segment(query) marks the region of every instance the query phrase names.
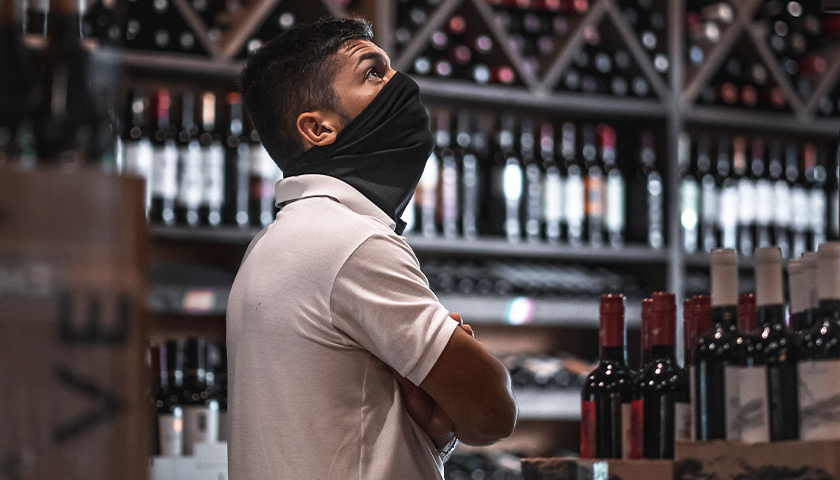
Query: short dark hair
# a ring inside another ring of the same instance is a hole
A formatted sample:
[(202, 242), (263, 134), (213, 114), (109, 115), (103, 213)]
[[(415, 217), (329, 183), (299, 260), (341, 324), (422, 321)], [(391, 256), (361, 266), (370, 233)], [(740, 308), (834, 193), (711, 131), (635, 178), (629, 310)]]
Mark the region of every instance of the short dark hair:
[(340, 99), (332, 87), (335, 70), (332, 58), (347, 41), (360, 40), (372, 40), (373, 36), (370, 25), (363, 20), (330, 17), (308, 24), (299, 24), (288, 31), (274, 38), (251, 56), (242, 72), (240, 79), (240, 88), (245, 106), (267, 152), (282, 170), (292, 156), (303, 151), (303, 145), (297, 131), (296, 122), (298, 116), (303, 112), (321, 110), (334, 112), (347, 117), (340, 103)]

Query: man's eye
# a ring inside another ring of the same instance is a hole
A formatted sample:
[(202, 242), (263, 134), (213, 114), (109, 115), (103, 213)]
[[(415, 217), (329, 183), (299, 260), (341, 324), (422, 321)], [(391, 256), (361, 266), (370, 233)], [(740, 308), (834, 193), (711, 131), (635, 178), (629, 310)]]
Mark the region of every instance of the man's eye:
[(366, 76), (366, 78), (376, 77), (377, 79), (379, 76), (380, 75), (376, 72), (375, 68), (371, 68), (367, 71)]

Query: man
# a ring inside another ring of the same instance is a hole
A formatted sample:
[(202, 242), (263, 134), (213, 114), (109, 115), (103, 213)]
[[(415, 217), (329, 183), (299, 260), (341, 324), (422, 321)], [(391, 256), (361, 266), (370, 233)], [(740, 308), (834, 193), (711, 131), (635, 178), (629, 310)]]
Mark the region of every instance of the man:
[(227, 313), (231, 434), (229, 445), (230, 476), (233, 480), (266, 479), (442, 479), (443, 461), (458, 441), (474, 445), (487, 445), (511, 434), (517, 417), (506, 369), (473, 338), (471, 329), (439, 304), (403, 236), (400, 217), (419, 179), (434, 144), (417, 86), (410, 78), (391, 69), (388, 55), (373, 43), (369, 25), (356, 20), (330, 19), (297, 27), (273, 40), (251, 57), (240, 79), (243, 98), (265, 147), (287, 177), (275, 186), (279, 215), (250, 244), (231, 291)]

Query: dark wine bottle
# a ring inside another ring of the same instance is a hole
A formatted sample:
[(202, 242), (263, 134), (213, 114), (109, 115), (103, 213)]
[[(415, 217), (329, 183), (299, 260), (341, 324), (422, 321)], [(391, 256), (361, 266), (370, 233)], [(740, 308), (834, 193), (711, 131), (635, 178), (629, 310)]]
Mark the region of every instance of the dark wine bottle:
[(520, 206), (522, 198), (524, 181), (523, 169), (514, 149), (514, 119), (511, 113), (503, 113), (500, 118), (499, 143), (500, 149), (497, 153), (497, 179), (500, 183), (499, 187), (504, 200), (504, 230), (507, 240), (512, 243), (520, 242), (522, 234), (522, 228), (520, 220)]
[(443, 235), (448, 238), (455, 238), (459, 235), (460, 191), (460, 171), (455, 153), (452, 147), (453, 143), (450, 128), (450, 112), (441, 110), (438, 115), (437, 130), (440, 164), (440, 196), (439, 217)]
[(790, 243), (789, 230), (791, 223), (790, 186), (786, 178), (786, 171), (781, 142), (772, 142), (769, 149), (768, 170), (771, 184), (773, 188), (773, 204), (774, 208), (773, 223), (773, 244), (782, 250), (783, 257), (788, 257), (790, 253)]
[(153, 135), (153, 157), (151, 181), (151, 189), (152, 197), (150, 217), (151, 222), (173, 225), (176, 223), (175, 206), (178, 190), (178, 151), (173, 127), (170, 121), (171, 100), (169, 90), (164, 87), (156, 91), (154, 96), (155, 128)]
[(663, 179), (656, 166), (655, 139), (653, 131), (645, 130), (641, 136), (636, 173), (629, 183), (629, 200), (631, 205), (643, 210), (644, 214), (631, 216), (629, 224), (632, 237), (639, 240), (645, 240), (648, 246), (657, 249), (662, 248), (664, 244), (664, 207), (663, 203), (664, 189)]
[(816, 280), (819, 294), (819, 311), (816, 324), (809, 332), (812, 341), (808, 343), (809, 351), (806, 352), (812, 360), (799, 362), (797, 374), (799, 382), (798, 398), (799, 406), (800, 436), (802, 440), (840, 440), (840, 420), (836, 414), (837, 400), (840, 396), (840, 382), (835, 381), (840, 373), (840, 242), (833, 241), (824, 243), (818, 248), (818, 275)]
[(655, 292), (652, 296), (650, 342), (652, 360), (644, 366), (637, 378), (637, 386), (642, 392), (644, 429), (643, 430), (643, 457), (651, 459), (674, 458), (675, 440), (687, 440), (690, 434), (690, 404), (688, 379), (685, 372), (677, 363), (674, 346), (675, 340), (675, 321), (676, 309), (674, 295), (666, 292)]
[(225, 202), (225, 154), (219, 130), (221, 122), (217, 122), (217, 108), (216, 95), (212, 92), (204, 92), (201, 96), (201, 131), (199, 137), (203, 162), (203, 192), (199, 214), (203, 224), (212, 227), (219, 227), (222, 222), (222, 212)]
[(684, 366), (689, 382), (689, 389), (691, 406), (690, 419), (690, 436), (688, 440), (697, 439), (696, 394), (695, 372), (693, 366), (693, 361), (699, 338), (711, 328), (711, 304), (709, 295), (696, 295), (684, 301)]
[(31, 55), (26, 51), (21, 41), (22, 29), (21, 13), (18, 0), (1, 0), (0, 5), (0, 64), (4, 65), (5, 73), (0, 78), (0, 165), (9, 164), (18, 165), (24, 168), (31, 167), (21, 162), (20, 137), (25, 130), (23, 126), (30, 114), (32, 100), (31, 98), (34, 68)]
[(543, 190), (543, 219), (545, 236), (549, 243), (560, 243), (565, 215), (564, 202), (565, 204), (564, 189), (565, 178), (563, 170), (566, 166), (557, 161), (555, 149), (554, 126), (550, 123), (546, 122), (541, 125), (540, 132), (540, 156), (542, 160), (545, 174), (545, 181)]
[(219, 404), (217, 400), (212, 398), (207, 383), (207, 358), (206, 341), (201, 336), (187, 339), (186, 354), (186, 372), (181, 398), (184, 415), (184, 453), (191, 456), (194, 452), (194, 446), (198, 443), (210, 443), (218, 441)]
[(718, 142), (717, 155), (717, 170), (718, 180), (721, 187), (720, 194), (720, 215), (719, 222), (721, 237), (721, 247), (728, 249), (737, 249), (737, 232), (739, 207), (738, 184), (737, 180), (733, 174), (732, 153), (732, 144), (741, 144), (740, 140), (732, 143), (728, 137), (721, 137)]
[(735, 136), (733, 140), (733, 168), (734, 178), (737, 184), (738, 206), (737, 236), (738, 250), (743, 256), (751, 256), (755, 247), (756, 219), (756, 203), (755, 180), (751, 175), (751, 164), (749, 160), (746, 139), (741, 136)]
[(828, 232), (827, 223), (828, 210), (827, 179), (827, 161), (825, 148), (821, 146), (816, 146), (812, 162), (805, 163), (805, 172), (806, 186), (809, 191), (810, 205), (808, 210), (810, 214), (809, 223), (810, 249), (816, 251), (820, 245), (826, 241)]
[(774, 212), (773, 205), (774, 198), (773, 187), (769, 178), (769, 169), (765, 168), (764, 153), (764, 143), (762, 139), (758, 138), (753, 140), (751, 149), (752, 157), (750, 168), (751, 176), (754, 181), (755, 201), (756, 205), (755, 218), (755, 245), (760, 248), (772, 246), (772, 224)]
[(479, 162), (474, 150), (475, 146), (473, 126), (473, 116), (469, 110), (462, 110), (457, 113), (456, 142), (458, 146), (457, 156), (461, 165), (461, 198), (462, 202), (461, 221), (461, 228), (465, 239), (475, 239), (478, 235), (478, 219), (480, 212), (481, 193), (480, 188), (480, 169)]
[(583, 240), (584, 223), (586, 216), (585, 210), (586, 200), (586, 192), (583, 167), (578, 158), (576, 145), (577, 129), (574, 124), (567, 122), (562, 125), (561, 136), (561, 153), (567, 174), (565, 185), (565, 201), (566, 237), (568, 242), (574, 246), (582, 245)]
[(523, 119), (520, 126), (520, 154), (524, 171), (524, 192), (522, 205), (525, 235), (528, 241), (534, 243), (539, 242), (542, 237), (543, 202), (545, 175), (542, 165), (537, 156), (535, 127), (533, 121), (529, 119)]
[(739, 351), (737, 325), (738, 280), (737, 255), (733, 249), (717, 249), (712, 251), (711, 262), (711, 302), (712, 328), (699, 338), (694, 355), (695, 406), (696, 410), (697, 434), (696, 440), (725, 439), (726, 427), (725, 386), (725, 367), (736, 362)]
[(581, 458), (630, 458), (630, 437), (632, 389), (632, 380), (634, 375), (627, 364), (626, 333), (624, 318), (624, 296), (620, 294), (604, 294), (600, 301), (600, 323), (599, 334), (600, 358), (598, 366), (587, 376), (582, 390), (581, 451)]
[[(808, 250), (807, 230), (809, 225), (809, 201), (808, 192), (805, 186), (804, 169), (800, 169), (798, 151), (795, 144), (789, 143), (786, 148), (785, 155), (785, 175), (790, 186), (790, 200), (789, 207), (791, 211), (791, 223), (790, 227), (791, 245), (790, 254), (792, 258), (798, 257)], [(813, 144), (806, 144), (801, 152), (803, 157), (803, 166), (807, 157), (814, 154)]]
[(605, 212), (604, 217), (609, 243), (612, 248), (621, 248), (624, 244), (626, 220), (626, 182), (617, 162), (616, 131), (608, 125), (603, 123), (598, 125), (597, 129), (599, 141), (601, 158), (604, 169), (605, 181), (604, 193), (605, 197), (603, 201)]
[(803, 336), (806, 330), (810, 330), (813, 326), (816, 319), (811, 316), (812, 311), (809, 307), (809, 278), (805, 276), (802, 259), (790, 259), (787, 264), (789, 300), (790, 322), (790, 329), (797, 337), (797, 343), (800, 348), (800, 357), (807, 360), (807, 355), (803, 347)]
[(643, 457), (644, 441), (644, 409), (642, 380), (642, 373), (652, 359), (652, 351), (650, 343), (650, 334), (652, 326), (652, 312), (653, 298), (644, 298), (641, 303), (640, 356), (639, 368), (633, 380), (632, 386), (630, 446), (629, 459), (639, 459)]
[(162, 456), (180, 456), (183, 452), (183, 410), (180, 404), (179, 395), (183, 382), (183, 343), (176, 341), (167, 341), (165, 344), (151, 347), (151, 356), (153, 372), (157, 387), (153, 400), (157, 421), (158, 443), (158, 454)]
[(603, 166), (597, 156), (597, 131), (594, 124), (585, 124), (581, 130), (582, 155), (584, 160), (585, 173), (586, 201), (585, 206), (587, 238), (590, 245), (597, 247), (604, 245), (604, 219), (605, 183)]
[(198, 137), (198, 126), (195, 121), (195, 100), (192, 92), (186, 91), (181, 94), (181, 128), (178, 134), (178, 139), (180, 183), (178, 187), (176, 211), (177, 222), (196, 227), (200, 224), (199, 209), (202, 199), (203, 178), (204, 172), (201, 148)]
[[(793, 336), (785, 327), (785, 318), (782, 273), (782, 256), (779, 247), (769, 247), (756, 250), (755, 261), (756, 287), (756, 302), (759, 324), (761, 330), (756, 345), (759, 361), (766, 370), (766, 388), (769, 413), (769, 435), (771, 441), (789, 440), (798, 439), (799, 433), (797, 394), (797, 352)], [(742, 380), (742, 393), (745, 386)]]
[(701, 193), (699, 179), (692, 169), (691, 152), (691, 140), (689, 135), (683, 131), (678, 138), (678, 166), (680, 173), (680, 219), (683, 235), (682, 241), (684, 251), (689, 254), (697, 252), (699, 243), (700, 197)]
[(129, 127), (127, 132), (127, 136), (124, 142), (125, 168), (125, 173), (137, 175), (145, 180), (145, 208), (147, 220), (150, 214), (152, 198), (151, 190), (152, 186), (152, 171), (154, 160), (154, 154), (150, 134), (150, 107), (148, 98), (136, 92), (132, 92), (129, 97), (129, 118), (126, 123)]
[(720, 186), (715, 175), (712, 170), (712, 166), (709, 136), (701, 135), (697, 138), (696, 153), (697, 174), (700, 180), (702, 193), (700, 233), (702, 237), (702, 246), (705, 252), (710, 252), (719, 246), (718, 226), (720, 219)]
[(244, 117), (241, 96), (238, 92), (232, 92), (227, 95), (227, 100), (229, 115), (226, 144), (225, 165), (225, 222), (243, 228), (249, 226), (249, 211), (248, 207), (249, 187), (249, 169), (250, 163), (248, 139), (245, 134)]

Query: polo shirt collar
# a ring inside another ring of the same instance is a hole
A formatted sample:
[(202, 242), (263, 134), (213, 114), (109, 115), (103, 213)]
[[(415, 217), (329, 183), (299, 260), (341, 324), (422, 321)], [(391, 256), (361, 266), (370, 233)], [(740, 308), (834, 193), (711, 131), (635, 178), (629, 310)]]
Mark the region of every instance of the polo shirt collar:
[(317, 174), (305, 174), (282, 179), (275, 184), (276, 202), (278, 207), (288, 202), (310, 197), (326, 196), (335, 200), (358, 214), (373, 217), (394, 230), (397, 225), (394, 220), (357, 190), (341, 180), (330, 176)]

